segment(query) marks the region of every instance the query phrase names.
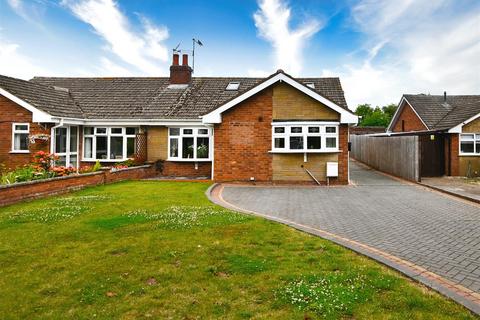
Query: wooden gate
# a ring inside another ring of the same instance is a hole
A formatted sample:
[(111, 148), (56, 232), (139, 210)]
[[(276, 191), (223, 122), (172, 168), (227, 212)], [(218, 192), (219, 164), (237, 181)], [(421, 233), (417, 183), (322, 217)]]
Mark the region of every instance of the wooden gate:
[(431, 135), (426, 135), (420, 136), (421, 146), (421, 168), (420, 172), (422, 177), (434, 177), (441, 176), (445, 175), (445, 149), (444, 136), (440, 134), (433, 134)]

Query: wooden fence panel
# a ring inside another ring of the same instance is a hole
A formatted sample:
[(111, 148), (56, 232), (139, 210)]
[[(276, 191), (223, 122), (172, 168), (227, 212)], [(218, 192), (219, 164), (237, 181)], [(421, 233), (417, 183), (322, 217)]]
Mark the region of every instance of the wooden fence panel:
[(366, 164), (378, 170), (413, 181), (420, 181), (420, 155), (419, 140), (418, 136), (379, 137), (360, 135), (351, 135), (350, 140), (352, 145), (351, 154), (353, 158)]

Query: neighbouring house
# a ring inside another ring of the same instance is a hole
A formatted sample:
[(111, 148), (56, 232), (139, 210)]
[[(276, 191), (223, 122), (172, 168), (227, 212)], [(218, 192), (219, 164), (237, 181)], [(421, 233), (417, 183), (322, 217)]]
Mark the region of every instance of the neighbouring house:
[(327, 181), (327, 165), (332, 183), (348, 184), (348, 144), (349, 126), (357, 123), (357, 117), (349, 110), (338, 78), (294, 78), (280, 70), (266, 78), (216, 77), (193, 77), (186, 54), (179, 65), (179, 54), (174, 54), (169, 77), (83, 78), (36, 77), (29, 81), (0, 76), (0, 129), (3, 135), (0, 141), (0, 162), (9, 167), (18, 166), (29, 161), (33, 152), (43, 150), (59, 155), (58, 165), (78, 167), (94, 163), (98, 160), (103, 164), (111, 164), (135, 157), (144, 161), (156, 162), (161, 174), (167, 176), (208, 177), (217, 181), (300, 182)]
[(444, 92), (444, 95), (429, 95), (421, 94), (413, 95), (407, 94), (403, 95), (396, 112), (386, 131), (392, 135), (418, 135), (422, 141), (421, 146), (422, 172), (424, 176), (440, 176), (444, 175), (457, 176), (480, 176), (480, 95), (448, 95)]

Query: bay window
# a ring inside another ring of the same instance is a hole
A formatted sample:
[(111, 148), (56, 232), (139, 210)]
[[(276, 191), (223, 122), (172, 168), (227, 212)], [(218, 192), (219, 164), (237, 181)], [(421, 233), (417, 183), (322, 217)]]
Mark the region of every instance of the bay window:
[(480, 134), (469, 133), (465, 133), (460, 135), (460, 154), (463, 155), (480, 155)]
[(54, 161), (56, 166), (78, 167), (78, 126), (66, 126), (64, 127), (60, 127), (54, 128), (52, 146), (53, 153), (58, 156), (58, 160)]
[(287, 153), (306, 152), (334, 152), (338, 151), (338, 124), (333, 124), (318, 122), (292, 123), (279, 123), (272, 123), (272, 152), (283, 152)]
[(210, 128), (187, 128), (169, 127), (168, 132), (169, 138), (168, 142), (169, 146), (169, 160), (184, 161), (193, 161), (210, 160)]
[(13, 123), (12, 126), (12, 147), (11, 151), (13, 152), (20, 153), (25, 153), (29, 152), (29, 123)]
[(84, 138), (83, 142), (84, 150), (83, 156), (84, 160), (117, 161), (123, 161), (129, 158), (133, 158), (136, 153), (136, 144), (135, 139), (139, 129), (135, 127), (84, 127)]

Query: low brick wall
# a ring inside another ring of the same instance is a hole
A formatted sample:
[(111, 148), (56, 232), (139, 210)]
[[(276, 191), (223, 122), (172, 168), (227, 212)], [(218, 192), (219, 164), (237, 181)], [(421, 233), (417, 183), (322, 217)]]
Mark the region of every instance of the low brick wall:
[(156, 175), (155, 169), (153, 165), (144, 165), (146, 166), (135, 167), (117, 170), (112, 172), (108, 170), (92, 173), (53, 178), (49, 179), (25, 182), (10, 185), (0, 186), (0, 206), (4, 206), (22, 201), (34, 199), (52, 195), (59, 194), (81, 189), (86, 187), (116, 182), (125, 180), (142, 179), (152, 177)]

